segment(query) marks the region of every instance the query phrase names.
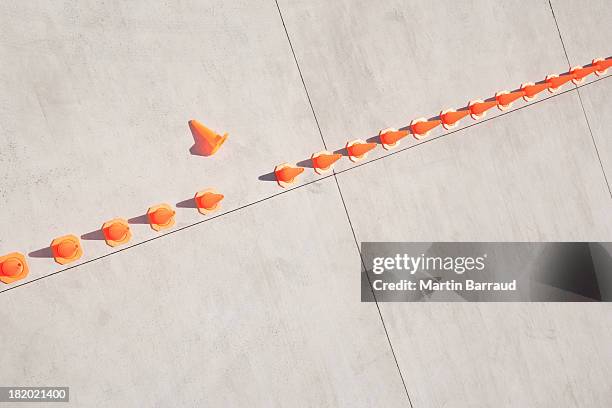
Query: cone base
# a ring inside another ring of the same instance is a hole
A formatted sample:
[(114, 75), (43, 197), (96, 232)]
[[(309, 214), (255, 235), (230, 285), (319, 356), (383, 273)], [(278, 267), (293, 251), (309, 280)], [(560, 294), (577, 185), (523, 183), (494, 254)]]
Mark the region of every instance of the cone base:
[(197, 192), (196, 193), (194, 197), (194, 201), (197, 209), (200, 214), (205, 215), (209, 214), (216, 211), (220, 208), (220, 202), (218, 202), (211, 208), (210, 209), (198, 207), (197, 201), (198, 197), (200, 197), (207, 193), (220, 194), (214, 189), (208, 189)]
[(16, 281), (24, 279), (29, 273), (29, 268), (26, 262), (25, 258), (23, 254), (17, 252), (13, 252), (0, 257), (0, 265), (5, 261), (11, 258), (17, 258), (21, 263), (23, 268), (21, 272), (15, 276), (0, 276), (0, 281), (6, 284), (10, 284)]
[(175, 224), (175, 218), (173, 215), (169, 220), (169, 221), (164, 224), (156, 224), (152, 222), (149, 217), (149, 214), (154, 212), (160, 208), (164, 208), (170, 211), (175, 211), (169, 205), (165, 204), (161, 204), (149, 208), (147, 212), (147, 217), (149, 220), (149, 224), (152, 229), (156, 231), (159, 231), (173, 227)]
[[(54, 259), (56, 263), (63, 265), (73, 262), (81, 258), (83, 251), (80, 242), (79, 238), (74, 235), (70, 234), (65, 236), (59, 237), (53, 240), (50, 246), (54, 255)], [(73, 257), (69, 258), (64, 258), (55, 254), (52, 248), (59, 244), (65, 240), (70, 240), (74, 241), (77, 245), (76, 252)]]

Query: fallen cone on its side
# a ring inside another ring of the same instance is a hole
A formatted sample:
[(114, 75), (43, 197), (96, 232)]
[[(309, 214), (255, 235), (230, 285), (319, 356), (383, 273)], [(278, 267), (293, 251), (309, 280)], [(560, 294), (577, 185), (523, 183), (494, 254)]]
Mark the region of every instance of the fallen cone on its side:
[(53, 240), (50, 246), (53, 256), (56, 262), (63, 265), (77, 260), (82, 256), (83, 252), (81, 247), (79, 238), (71, 234), (60, 237)]
[(486, 111), (496, 106), (497, 106), (497, 100), (494, 100), (486, 102), (482, 100), (473, 100), (468, 103), (468, 108), (470, 112), (471, 119), (477, 120), (486, 117)]
[(399, 145), (401, 139), (407, 136), (409, 132), (406, 130), (400, 130), (393, 128), (388, 128), (380, 131), (379, 134), (379, 138), (384, 149), (388, 150), (395, 147)]
[(200, 213), (205, 215), (215, 211), (220, 207), (220, 201), (224, 199), (224, 195), (220, 194), (214, 189), (205, 189), (207, 190), (200, 191), (195, 194), (194, 200), (197, 208)]
[(465, 109), (458, 111), (452, 109), (442, 110), (439, 115), (444, 129), (449, 130), (455, 127), (459, 121), (470, 114), (470, 111), (467, 109)]
[(362, 160), (366, 157), (368, 152), (372, 150), (376, 147), (376, 143), (368, 143), (360, 139), (356, 139), (348, 142), (345, 147), (347, 151), (348, 156), (351, 161), (356, 162)]
[(442, 123), (441, 120), (436, 120), (428, 121), (424, 118), (419, 118), (411, 121), (410, 126), (411, 132), (416, 139), (422, 139), (426, 137), (432, 129), (438, 126)]
[(510, 109), (514, 101), (523, 97), (524, 93), (523, 91), (509, 92), (504, 90), (496, 93), (495, 96), (497, 103), (498, 108), (503, 111)]
[(328, 151), (320, 151), (322, 152), (314, 153), (311, 157), (311, 159), (314, 170), (317, 174), (322, 174), (332, 169), (335, 162), (339, 160), (343, 156), (340, 154), (334, 154)]
[(13, 252), (0, 257), (0, 281), (6, 284), (9, 284), (22, 279), (28, 275), (29, 269), (23, 254), (17, 252)]
[(128, 223), (125, 219), (117, 218), (103, 224), (102, 229), (106, 244), (113, 247), (123, 244), (129, 241), (132, 236), (130, 228)]
[(175, 216), (176, 212), (167, 204), (161, 204), (149, 208), (147, 212), (147, 216), (150, 225), (153, 230), (158, 231), (172, 227), (175, 223)]
[(189, 123), (190, 128), (200, 147), (205, 155), (210, 156), (216, 153), (226, 140), (228, 136), (227, 132), (221, 136), (201, 123), (196, 120), (190, 120)]
[(294, 184), (297, 178), (304, 170), (304, 168), (293, 166), (287, 163), (284, 163), (276, 166), (274, 171), (277, 181), (280, 186), (284, 188)]

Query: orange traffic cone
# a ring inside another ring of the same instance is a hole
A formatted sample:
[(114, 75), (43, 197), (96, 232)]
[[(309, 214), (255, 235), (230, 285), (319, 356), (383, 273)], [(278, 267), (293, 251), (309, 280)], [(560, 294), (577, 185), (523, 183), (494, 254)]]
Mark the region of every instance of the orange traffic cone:
[(328, 151), (321, 151), (317, 153), (314, 153), (311, 157), (312, 164), (315, 172), (318, 174), (322, 174), (330, 170), (333, 166), (335, 162), (339, 160), (343, 156), (340, 154), (333, 154)]
[(468, 108), (470, 112), (471, 119), (477, 120), (486, 117), (486, 111), (496, 106), (497, 106), (497, 100), (486, 102), (482, 101), (484, 100), (476, 99), (478, 100), (473, 100), (468, 103)]
[(113, 247), (123, 244), (129, 241), (132, 236), (130, 228), (128, 222), (124, 219), (120, 218), (116, 218), (103, 224), (102, 229), (106, 244)]
[(571, 81), (576, 85), (578, 85), (584, 82), (584, 78), (589, 75), (593, 73), (597, 70), (597, 66), (596, 65), (592, 65), (585, 68), (586, 67), (579, 66), (573, 67), (570, 71), (570, 72), (574, 77)]
[(549, 88), (550, 84), (545, 81), (539, 84), (536, 84), (532, 82), (527, 82), (522, 84), (520, 89), (524, 92), (523, 99), (527, 102), (533, 101), (537, 94)]
[(458, 122), (466, 116), (470, 114), (470, 111), (467, 109), (465, 109), (458, 111), (452, 109), (442, 110), (439, 115), (444, 129), (449, 130), (456, 126)]
[(505, 111), (511, 108), (513, 102), (520, 98), (524, 96), (524, 91), (510, 92), (505, 90), (496, 93), (495, 98), (497, 102), (497, 106), (500, 110)]
[(228, 136), (227, 132), (222, 136), (208, 128), (196, 120), (190, 120), (189, 125), (196, 142), (199, 146), (204, 154), (208, 156), (215, 154), (226, 140)]
[(606, 60), (602, 58), (597, 58), (592, 60), (592, 65), (595, 65), (597, 68), (595, 72), (596, 75), (599, 76), (605, 75), (609, 67), (612, 67), (612, 59), (608, 59)]
[(420, 140), (426, 137), (432, 129), (436, 127), (442, 123), (441, 120), (436, 120), (428, 121), (424, 118), (419, 118), (411, 121), (410, 125), (411, 132), (416, 139)]
[(175, 225), (175, 216), (176, 212), (167, 204), (161, 204), (149, 208), (147, 212), (147, 216), (151, 227), (153, 230), (158, 231), (165, 229), (170, 228)]
[(349, 159), (354, 162), (357, 162), (364, 159), (367, 155), (367, 153), (376, 147), (376, 143), (368, 143), (360, 139), (356, 139), (348, 142), (345, 147), (347, 151)]
[(555, 74), (550, 74), (545, 77), (545, 82), (549, 83), (549, 89), (548, 87), (549, 92), (553, 93), (557, 91), (561, 86), (573, 79), (573, 74), (567, 73), (560, 76)]
[(214, 189), (205, 189), (207, 190), (200, 191), (195, 194), (194, 200), (197, 208), (200, 213), (205, 215), (215, 211), (220, 207), (220, 201), (224, 199), (224, 195), (220, 194)]
[(384, 149), (388, 150), (395, 147), (399, 145), (401, 139), (408, 135), (408, 130), (400, 130), (393, 128), (388, 128), (380, 131), (379, 134), (379, 138)]
[(29, 269), (23, 254), (16, 252), (14, 252), (0, 257), (0, 281), (6, 284), (9, 284), (22, 279), (28, 275)]
[(279, 186), (283, 187), (287, 187), (295, 183), (297, 178), (304, 170), (304, 168), (291, 165), (287, 163), (284, 163), (276, 166), (274, 172)]
[(56, 262), (63, 265), (79, 259), (83, 253), (80, 243), (79, 238), (71, 234), (54, 239), (50, 245), (53, 256)]

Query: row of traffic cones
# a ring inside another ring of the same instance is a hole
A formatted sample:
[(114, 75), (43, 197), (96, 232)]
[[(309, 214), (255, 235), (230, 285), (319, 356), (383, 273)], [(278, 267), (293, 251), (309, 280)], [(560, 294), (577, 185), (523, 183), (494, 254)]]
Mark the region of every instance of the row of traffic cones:
[[(51, 243), (49, 248), (52, 256), (57, 263), (64, 265), (80, 259), (83, 254), (83, 249), (79, 238), (75, 235), (70, 234), (54, 239)], [(14, 252), (0, 257), (0, 281), (7, 284), (23, 279), (28, 275), (29, 268), (24, 255), (18, 252)], [(115, 218), (103, 224), (100, 230), (107, 245), (114, 247), (127, 243), (131, 240), (132, 234), (129, 223), (125, 218)], [(176, 212), (169, 204), (159, 204), (149, 208), (146, 214), (147, 220), (151, 228), (156, 231), (160, 231), (170, 228), (175, 225)], [(193, 200), (198, 211), (202, 214), (208, 214), (219, 209), (224, 196), (213, 189), (207, 189), (196, 193)]]
[[(54, 239), (49, 246), (51, 254), (56, 262), (63, 265), (73, 262), (81, 258), (83, 251), (80, 239), (76, 236), (71, 234)], [(189, 126), (198, 146), (199, 153), (209, 156), (215, 154), (227, 139), (227, 134), (221, 135), (212, 130), (195, 120), (189, 120)], [(23, 279), (28, 275), (29, 269), (24, 255), (18, 252), (14, 252), (0, 257), (0, 281), (7, 284)], [(107, 245), (115, 247), (131, 241), (132, 235), (128, 220), (121, 218), (115, 218), (103, 224), (100, 230)], [(148, 223), (153, 230), (158, 231), (170, 228), (175, 224), (176, 211), (169, 204), (160, 204), (149, 208), (146, 215)], [(194, 198), (195, 206), (200, 213), (205, 215), (217, 210), (224, 196), (213, 189), (206, 189), (195, 194)]]
[[(600, 76), (605, 75), (607, 71), (612, 65), (612, 58), (598, 58), (592, 60), (591, 64), (585, 67), (579, 66), (571, 68), (569, 72), (559, 75), (553, 74), (546, 76), (544, 80), (539, 83), (527, 82), (522, 84), (518, 90), (512, 92), (506, 91), (497, 92), (494, 97), (486, 100), (477, 99), (470, 101), (466, 107), (458, 110), (448, 109), (441, 111), (437, 118), (430, 120), (419, 118), (411, 121), (407, 129), (386, 128), (379, 132), (379, 141), (383, 148), (387, 150), (397, 147), (402, 139), (410, 134), (417, 140), (425, 139), (433, 129), (441, 125), (446, 130), (454, 129), (462, 118), (469, 116), (475, 120), (484, 119), (487, 111), (495, 107), (502, 111), (510, 109), (515, 101), (522, 99), (527, 102), (533, 101), (540, 92), (547, 90), (552, 93), (556, 92), (560, 87), (570, 81), (577, 85), (581, 84), (589, 74)], [(277, 166), (274, 171), (278, 184), (282, 187), (287, 187), (296, 182), (299, 175), (304, 172), (304, 168), (286, 163)], [(327, 151), (323, 151), (311, 155), (312, 166), (317, 174), (321, 174), (332, 169), (333, 165), (341, 158), (342, 154), (333, 154)], [(356, 162), (364, 159), (368, 153), (376, 147), (376, 143), (370, 143), (357, 139), (348, 142), (345, 147), (346, 154), (351, 161)]]

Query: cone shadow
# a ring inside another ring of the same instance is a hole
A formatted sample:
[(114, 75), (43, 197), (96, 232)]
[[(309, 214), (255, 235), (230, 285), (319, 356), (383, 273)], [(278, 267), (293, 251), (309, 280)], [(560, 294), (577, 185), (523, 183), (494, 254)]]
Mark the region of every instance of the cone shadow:
[(367, 144), (368, 143), (371, 143), (382, 144), (380, 139), (379, 135), (377, 135), (366, 139)]
[(94, 231), (86, 233), (82, 235), (81, 234), (81, 239), (86, 240), (105, 240), (105, 238), (101, 229), (99, 229)]
[(313, 168), (312, 161), (309, 157), (308, 159), (305, 159), (296, 163), (297, 166), (307, 168)]
[(190, 198), (176, 203), (176, 207), (179, 208), (197, 208), (194, 198)]
[(53, 258), (51, 247), (46, 247), (31, 252), (27, 255), (30, 257), (35, 258)]
[(131, 224), (149, 224), (149, 222), (147, 214), (146, 214), (128, 219), (128, 223)]
[(341, 154), (343, 156), (348, 156), (348, 152), (346, 148), (344, 146), (343, 148), (335, 150), (333, 153), (336, 154)]
[(260, 176), (257, 178), (261, 181), (272, 181), (276, 182), (276, 176), (274, 172), (269, 172), (271, 173), (267, 173)]

